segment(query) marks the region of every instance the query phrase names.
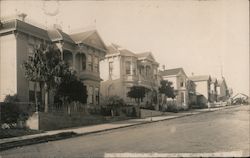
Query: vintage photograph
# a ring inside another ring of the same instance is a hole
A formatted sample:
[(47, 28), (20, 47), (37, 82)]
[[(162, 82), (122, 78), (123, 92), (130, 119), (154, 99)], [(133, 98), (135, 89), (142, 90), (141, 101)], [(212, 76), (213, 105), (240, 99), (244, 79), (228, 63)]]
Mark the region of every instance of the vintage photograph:
[(77, 158), (162, 157), (250, 157), (250, 152), (249, 46), (249, 0), (0, 0), (0, 158)]

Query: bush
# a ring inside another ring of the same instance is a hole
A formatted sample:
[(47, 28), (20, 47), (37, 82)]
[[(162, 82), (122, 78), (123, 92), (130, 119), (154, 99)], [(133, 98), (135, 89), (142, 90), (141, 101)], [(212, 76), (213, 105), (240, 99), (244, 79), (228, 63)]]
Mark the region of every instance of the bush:
[(19, 100), (16, 94), (14, 95), (7, 95), (4, 100), (5, 103), (9, 103), (18, 102)]
[(168, 105), (168, 106), (166, 111), (169, 112), (173, 112), (177, 113), (179, 110), (176, 105), (172, 104)]
[(101, 113), (100, 111), (101, 115), (106, 116), (111, 116), (111, 109), (106, 107), (101, 107)]
[(21, 105), (19, 105), (15, 103), (2, 103), (0, 104), (1, 112), (1, 124), (7, 123), (5, 124), (7, 124), (11, 127), (15, 127), (19, 120), (20, 121), (26, 121), (28, 119), (29, 115), (28, 110), (27, 112), (23, 110), (20, 106)]

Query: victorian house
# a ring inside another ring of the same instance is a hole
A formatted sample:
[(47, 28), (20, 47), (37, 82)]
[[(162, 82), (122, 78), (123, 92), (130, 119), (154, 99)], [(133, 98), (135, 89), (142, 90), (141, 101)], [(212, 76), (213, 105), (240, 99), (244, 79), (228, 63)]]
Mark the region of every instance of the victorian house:
[[(184, 68), (176, 68), (174, 69), (169, 69), (161, 71), (160, 70), (160, 75), (163, 80), (166, 80), (172, 82), (174, 89), (175, 93), (175, 97), (176, 105), (178, 109), (187, 109), (189, 104), (189, 93), (193, 93), (195, 93), (191, 91), (189, 92), (188, 85), (187, 87), (188, 82), (188, 78), (186, 74), (183, 69)], [(191, 88), (189, 89), (191, 90)]]
[[(17, 94), (17, 95), (21, 102), (29, 102), (33, 100), (34, 88), (33, 83), (26, 80), (24, 76), (24, 72), (21, 67), (22, 63), (33, 53), (34, 46), (43, 43), (56, 45), (60, 51), (62, 58), (71, 68), (77, 72), (77, 75), (87, 88), (88, 97), (87, 102), (88, 105), (95, 105), (99, 104), (100, 80), (101, 82), (99, 67), (100, 69), (99, 62), (106, 54), (106, 47), (104, 43), (96, 30), (94, 30), (72, 34), (68, 34), (64, 32), (56, 26), (50, 29), (41, 28), (26, 22), (25, 22), (23, 17), (22, 20), (16, 19), (5, 21), (1, 21), (0, 30), (0, 101), (3, 101), (6, 95), (10, 95)], [(53, 96), (50, 95), (50, 103), (53, 103)]]
[(108, 51), (105, 59), (100, 62), (100, 66), (102, 67), (101, 77), (103, 80), (101, 83), (101, 93), (102, 97), (117, 95), (124, 99), (125, 102), (129, 104), (134, 104), (136, 101), (126, 96), (132, 86), (141, 86), (146, 88), (149, 90), (146, 94), (146, 96), (143, 100), (142, 104), (151, 104), (153, 103), (152, 99), (153, 95), (157, 95), (158, 87), (159, 83), (158, 70), (158, 64), (155, 60), (151, 52), (139, 53), (135, 53), (127, 49), (121, 47), (115, 44), (112, 44), (108, 47)]

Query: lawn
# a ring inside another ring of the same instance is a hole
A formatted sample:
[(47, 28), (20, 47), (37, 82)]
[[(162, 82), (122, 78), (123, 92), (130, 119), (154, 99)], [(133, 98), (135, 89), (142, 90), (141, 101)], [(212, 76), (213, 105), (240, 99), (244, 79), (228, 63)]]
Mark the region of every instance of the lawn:
[(17, 129), (0, 129), (0, 139), (7, 138), (22, 136), (26, 135), (30, 135), (35, 134), (42, 133), (42, 131), (27, 129), (21, 129), (15, 128)]

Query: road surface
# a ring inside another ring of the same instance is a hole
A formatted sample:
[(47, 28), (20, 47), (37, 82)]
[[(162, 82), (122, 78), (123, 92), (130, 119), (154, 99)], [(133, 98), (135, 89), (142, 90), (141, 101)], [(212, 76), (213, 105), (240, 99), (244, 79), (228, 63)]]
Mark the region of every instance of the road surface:
[(142, 153), (146, 154), (159, 153), (197, 153), (221, 153), (236, 152), (244, 155), (245, 156), (249, 155), (250, 142), (249, 133), (250, 106), (242, 106), (230, 108), (217, 111), (204, 113), (170, 120), (141, 125), (120, 129), (94, 134), (67, 139), (17, 148), (4, 151), (0, 153), (1, 157), (26, 157), (90, 157), (97, 157), (112, 156), (112, 153), (132, 153), (137, 154)]

